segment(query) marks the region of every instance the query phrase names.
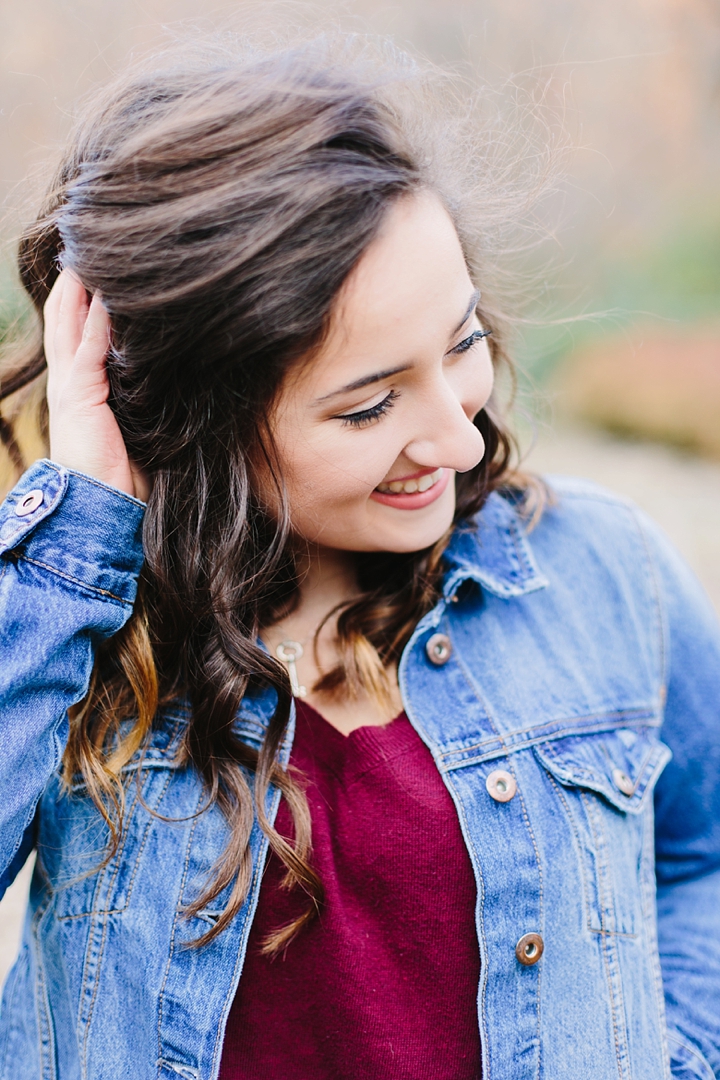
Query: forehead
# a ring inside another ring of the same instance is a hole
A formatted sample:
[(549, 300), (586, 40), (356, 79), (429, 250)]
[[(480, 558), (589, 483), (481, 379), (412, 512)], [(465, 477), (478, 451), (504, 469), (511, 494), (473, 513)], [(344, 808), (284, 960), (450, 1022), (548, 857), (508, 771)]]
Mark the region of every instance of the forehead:
[(298, 375), (315, 389), (330, 382), (345, 383), (386, 366), (390, 367), (409, 362), (424, 349), (445, 351), (450, 336), (465, 311), (472, 288), (462, 249), (453, 221), (439, 199), (428, 191), (399, 199), (388, 212), (380, 232), (356, 266), (339, 294), (326, 340), (310, 364), (304, 365)]

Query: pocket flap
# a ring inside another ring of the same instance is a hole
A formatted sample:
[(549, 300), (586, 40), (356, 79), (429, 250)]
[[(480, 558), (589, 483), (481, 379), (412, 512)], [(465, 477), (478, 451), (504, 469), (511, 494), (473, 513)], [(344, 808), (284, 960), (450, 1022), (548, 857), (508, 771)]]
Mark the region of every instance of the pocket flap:
[(656, 728), (629, 728), (625, 727), (589, 734), (567, 736), (537, 744), (534, 750), (542, 765), (564, 786), (584, 788), (597, 792), (619, 810), (634, 813), (641, 812), (659, 776), (672, 755), (670, 750), (657, 737)]

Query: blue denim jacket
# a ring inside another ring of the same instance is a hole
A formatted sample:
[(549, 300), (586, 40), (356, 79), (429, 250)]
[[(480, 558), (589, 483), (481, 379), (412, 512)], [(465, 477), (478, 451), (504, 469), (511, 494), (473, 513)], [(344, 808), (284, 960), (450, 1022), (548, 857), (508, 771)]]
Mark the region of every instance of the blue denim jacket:
[[(430, 749), (454, 800), (477, 881), (476, 919), (481, 961), (478, 1007), (484, 1080), (652, 1080), (720, 1077), (720, 628), (699, 586), (653, 525), (630, 505), (584, 483), (556, 481), (557, 498), (529, 538), (511, 498), (493, 495), (481, 512), (478, 529), (457, 531), (449, 550), (443, 600), (419, 624), (401, 659), (399, 678), (407, 715)], [(204, 794), (196, 772), (178, 766), (177, 751), (187, 719), (182, 703), (159, 716), (149, 749), (127, 767), (127, 825), (119, 852), (98, 870), (108, 835), (82, 784), (64, 792), (57, 774), (68, 730), (67, 709), (86, 694), (96, 644), (119, 630), (131, 613), (141, 561), (142, 502), (44, 460), (30, 468), (0, 509), (0, 889), (8, 886), (33, 846), (38, 854), (20, 954), (5, 986), (0, 1019), (1, 1080), (213, 1080), (218, 1074), (225, 1022), (241, 973), (267, 846), (257, 826), (252, 834), (253, 882), (247, 902), (227, 930), (202, 950), (185, 947), (216, 919), (225, 897), (190, 920), (183, 913), (226, 843), (227, 827), (217, 807), (201, 812)], [(246, 698), (236, 724), (247, 742), (258, 745), (274, 700), (267, 693)], [(490, 796), (485, 779), (498, 768), (511, 775), (517, 794), (503, 802)], [(527, 933), (539, 934), (545, 949), (536, 964), (519, 963), (515, 945)], [(450, 639), (451, 651), (425, 648), (438, 632)], [(274, 815), (279, 795), (271, 792), (267, 809)], [(282, 752), (286, 762), (293, 739), (291, 729)]]

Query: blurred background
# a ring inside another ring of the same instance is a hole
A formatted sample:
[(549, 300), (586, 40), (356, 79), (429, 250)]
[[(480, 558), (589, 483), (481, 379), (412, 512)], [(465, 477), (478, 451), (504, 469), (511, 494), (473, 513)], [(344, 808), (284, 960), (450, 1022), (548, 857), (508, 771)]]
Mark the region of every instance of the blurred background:
[[(333, 17), (385, 35), (510, 96), (513, 86), (542, 87), (550, 111), (573, 148), (564, 155), (565, 180), (545, 207), (547, 239), (537, 259), (538, 286), (513, 345), (520, 369), (518, 428), (531, 468), (587, 476), (635, 499), (660, 521), (695, 569), (720, 611), (720, 6), (716, 0), (404, 0), (350, 0), (345, 4), (314, 2), (311, 17), (319, 23)], [(37, 207), (47, 168), (70, 125), (73, 102), (115, 71), (133, 51), (149, 47), (190, 18), (207, 27), (230, 16), (242, 28), (242, 4), (197, 0), (0, 0), (0, 338), (23, 308), (12, 270), (13, 246), (20, 226)], [(0, 906), (0, 979), (12, 960), (27, 884), (28, 867)], [(276, 7), (276, 18), (306, 12), (303, 2)]]

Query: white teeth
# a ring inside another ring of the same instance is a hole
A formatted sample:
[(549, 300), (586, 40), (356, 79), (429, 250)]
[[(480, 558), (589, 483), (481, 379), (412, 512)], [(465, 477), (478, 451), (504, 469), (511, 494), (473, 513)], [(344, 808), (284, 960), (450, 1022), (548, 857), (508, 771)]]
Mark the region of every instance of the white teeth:
[(387, 483), (381, 483), (377, 488), (378, 492), (398, 494), (401, 493), (410, 494), (418, 492), (421, 493), (427, 491), (439, 481), (443, 472), (443, 468), (438, 468), (434, 472), (415, 479), (411, 479), (404, 481), (394, 481)]

